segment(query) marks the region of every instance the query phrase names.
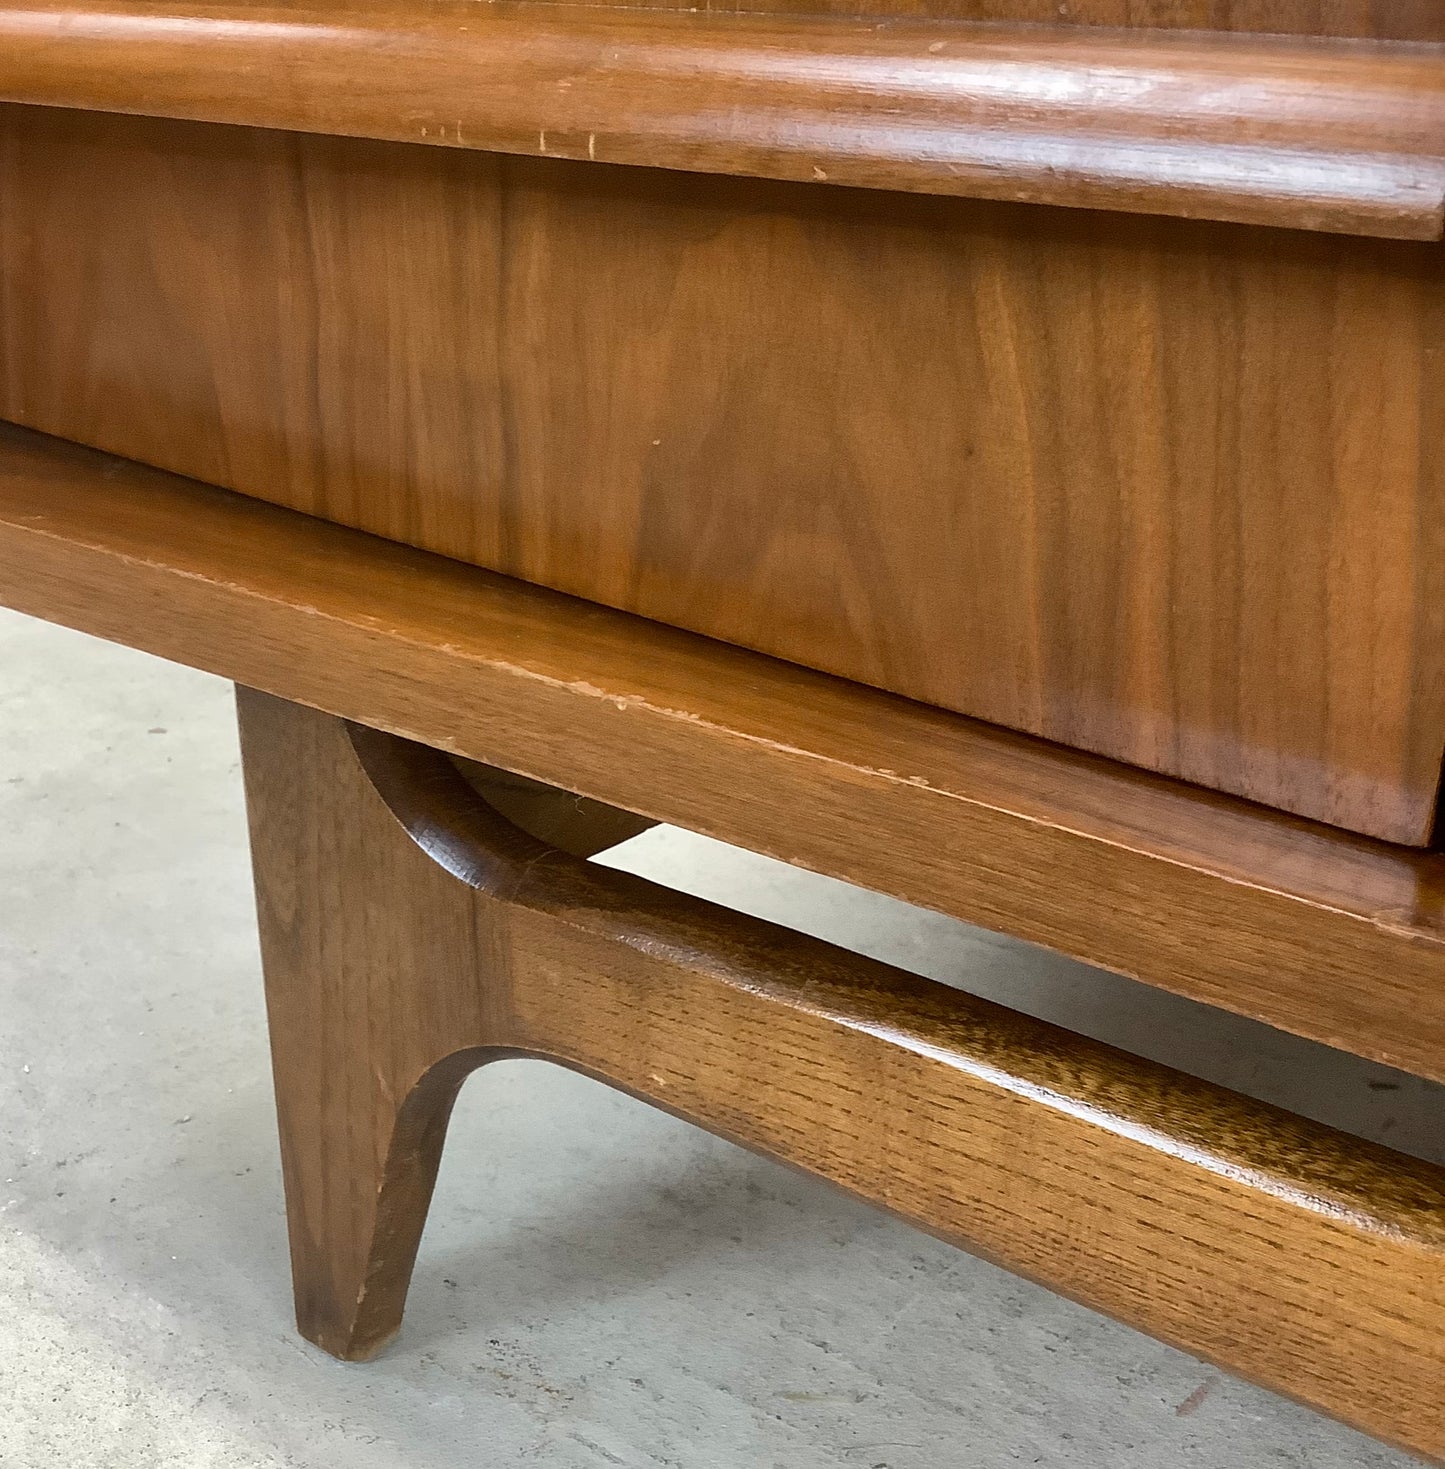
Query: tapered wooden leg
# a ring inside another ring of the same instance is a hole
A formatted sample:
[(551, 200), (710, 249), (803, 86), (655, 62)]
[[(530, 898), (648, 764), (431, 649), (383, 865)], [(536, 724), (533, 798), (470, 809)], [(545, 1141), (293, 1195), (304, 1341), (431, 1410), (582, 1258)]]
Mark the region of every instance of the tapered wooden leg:
[[(822, 943), (596, 866), (520, 830), (492, 804), (516, 799), (515, 782), (462, 773), (439, 752), (249, 692), (241, 705), (299, 1320), (306, 1336), (341, 1357), (367, 1357), (396, 1331), (454, 1094), (467, 1071), (494, 1056), (524, 1054), (559, 1060), (885, 1205), (903, 1217), (1181, 1346), (1445, 1462), (1445, 1171)], [(580, 852), (631, 823), (573, 818), (543, 792), (540, 815)]]
[(464, 1075), (488, 1055), (480, 984), (488, 972), (482, 932), (467, 891), (404, 836), (361, 777), (341, 723), (249, 690), (238, 694), (298, 1322), (302, 1335), (339, 1358), (364, 1359), (378, 1352), (397, 1331), (453, 1102)]

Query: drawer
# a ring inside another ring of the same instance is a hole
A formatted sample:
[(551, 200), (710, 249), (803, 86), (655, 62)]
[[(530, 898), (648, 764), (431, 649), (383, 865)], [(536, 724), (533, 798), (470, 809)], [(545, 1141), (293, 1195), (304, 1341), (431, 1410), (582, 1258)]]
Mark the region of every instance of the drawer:
[(1445, 277), (1438, 243), (748, 179), (33, 107), (0, 107), (0, 417), (929, 703), (1400, 843), (1430, 841), (1445, 729), (1445, 490), (1439, 445), (1445, 396)]

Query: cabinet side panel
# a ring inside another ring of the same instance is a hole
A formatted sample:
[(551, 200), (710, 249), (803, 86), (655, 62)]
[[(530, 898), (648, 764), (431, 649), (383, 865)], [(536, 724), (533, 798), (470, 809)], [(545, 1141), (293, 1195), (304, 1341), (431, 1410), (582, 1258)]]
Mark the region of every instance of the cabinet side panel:
[(1439, 247), (1117, 215), (795, 186), (11, 106), (0, 111), (0, 416), (325, 517), (1039, 735), (1399, 842), (1428, 839), (1445, 727), (1441, 517), (1442, 293)]

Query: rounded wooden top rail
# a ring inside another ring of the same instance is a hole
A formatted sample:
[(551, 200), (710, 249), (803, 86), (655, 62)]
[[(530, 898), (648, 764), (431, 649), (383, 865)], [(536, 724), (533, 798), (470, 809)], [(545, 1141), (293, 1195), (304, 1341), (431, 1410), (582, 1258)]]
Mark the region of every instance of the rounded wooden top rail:
[(1440, 239), (1445, 228), (1445, 46), (807, 16), (720, 15), (534, 3), (439, 0), (319, 6), (24, 0), (0, 8), (0, 100), (695, 171), (1181, 216), (1398, 238)]

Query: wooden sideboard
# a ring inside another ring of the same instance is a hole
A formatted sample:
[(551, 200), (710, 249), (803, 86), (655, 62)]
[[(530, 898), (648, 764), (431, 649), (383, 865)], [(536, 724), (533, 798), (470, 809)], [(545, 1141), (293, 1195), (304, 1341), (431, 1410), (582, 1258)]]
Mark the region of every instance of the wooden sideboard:
[[(1420, 1074), (1445, 1078), (1445, 860), (1436, 849), (1445, 719), (1445, 11), (1435, 0), (943, 0), (709, 8), (432, 1), (327, 6), (23, 0), (0, 9), (0, 420), (0, 600), (226, 674), (246, 687), (243, 716), (301, 1325), (331, 1351), (366, 1356), (395, 1331), (452, 1095), (471, 1066), (518, 1051), (570, 1063), (894, 1206), (921, 1224), (1418, 1451), (1445, 1457), (1445, 1181), (1440, 1172), (812, 945), (600, 878), (580, 858), (645, 820), (670, 820), (961, 916)], [(903, 1095), (896, 1170), (875, 1109), (844, 1137), (830, 1119), (861, 1084), (876, 1109)], [(1266, 1288), (1238, 1230), (1290, 1240), (1294, 1273)], [(384, 918), (383, 964), (353, 947), (361, 893)], [(357, 856), (368, 841), (395, 869), (391, 909)], [(1093, 1251), (1067, 1242), (1104, 1208), (1124, 1211)], [(757, 1058), (770, 1027), (792, 1038), (776, 1079)], [(1162, 1284), (1141, 1239), (1177, 1225)], [(595, 798), (585, 838), (550, 789)], [(441, 985), (423, 976), (429, 943), (456, 961)], [(437, 750), (485, 763), (469, 783)], [(562, 1021), (597, 1005), (593, 1038)]]

